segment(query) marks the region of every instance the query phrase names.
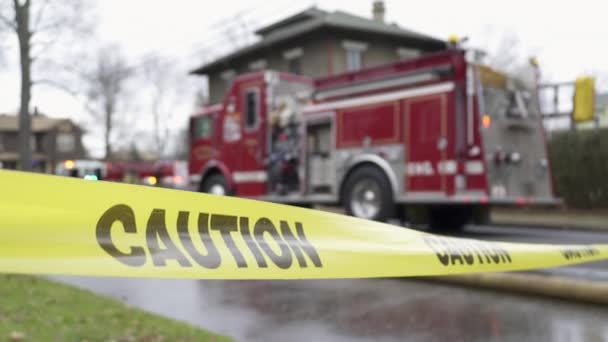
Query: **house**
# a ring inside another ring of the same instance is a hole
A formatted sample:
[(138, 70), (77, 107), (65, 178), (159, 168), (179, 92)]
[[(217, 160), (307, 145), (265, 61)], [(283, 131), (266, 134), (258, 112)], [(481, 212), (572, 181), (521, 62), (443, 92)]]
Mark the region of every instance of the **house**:
[[(32, 136), (30, 141), (32, 153), (32, 169), (40, 172), (53, 173), (57, 164), (64, 160), (85, 158), (86, 154), (82, 141), (83, 130), (69, 119), (55, 119), (35, 112), (31, 117)], [(6, 169), (17, 169), (19, 157), (19, 140), (18, 136), (19, 128), (19, 119), (17, 115), (0, 114), (0, 167)]]
[(259, 29), (255, 32), (259, 37), (256, 43), (240, 49), (191, 71), (192, 75), (208, 75), (210, 103), (220, 102), (233, 79), (238, 74), (264, 69), (269, 69), (294, 73), (314, 77), (321, 77), (388, 63), (401, 59), (411, 58), (423, 53), (446, 49), (446, 42), (399, 26), (393, 23), (384, 22), (385, 10), (383, 1), (376, 0), (373, 4), (373, 14), (371, 19), (354, 15), (341, 11), (328, 12), (314, 7)]

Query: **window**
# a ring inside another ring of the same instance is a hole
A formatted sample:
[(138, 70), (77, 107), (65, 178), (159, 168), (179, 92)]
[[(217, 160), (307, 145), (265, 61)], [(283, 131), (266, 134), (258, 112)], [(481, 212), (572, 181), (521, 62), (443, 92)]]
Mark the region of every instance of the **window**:
[(58, 152), (66, 153), (75, 151), (75, 138), (73, 134), (69, 133), (59, 133), (57, 136), (57, 148)]
[(347, 71), (353, 71), (360, 70), (361, 68), (361, 51), (351, 50), (347, 50), (346, 54), (347, 60)]
[(245, 109), (246, 113), (245, 122), (245, 128), (250, 129), (255, 128), (258, 122), (258, 113), (259, 93), (257, 89), (251, 89), (246, 91), (245, 102), (246, 107)]
[(262, 70), (266, 68), (267, 64), (265, 60), (261, 59), (253, 62), (249, 64), (249, 68), (252, 70)]
[(346, 63), (347, 71), (353, 71), (360, 70), (363, 65), (362, 60), (362, 56), (363, 52), (367, 50), (367, 44), (365, 43), (350, 41), (344, 41), (343, 46), (346, 51)]
[(32, 133), (30, 137), (30, 147), (32, 152), (44, 152), (43, 149), (43, 138), (44, 138), (42, 134), (36, 134)]
[(301, 74), (301, 60), (298, 56), (298, 58), (293, 58), (288, 60), (288, 70), (290, 73), (297, 74)]
[(287, 62), (287, 69), (290, 73), (297, 74), (302, 74), (301, 61), (303, 53), (302, 48), (292, 48), (294, 49), (287, 50), (283, 52), (283, 57)]
[(213, 133), (213, 116), (205, 116), (198, 118), (194, 119), (193, 126), (193, 140), (202, 139), (207, 139), (212, 137)]
[(17, 162), (15, 161), (2, 161), (4, 162), (0, 162), (1, 166), (1, 168), (5, 169), (16, 170), (17, 168)]

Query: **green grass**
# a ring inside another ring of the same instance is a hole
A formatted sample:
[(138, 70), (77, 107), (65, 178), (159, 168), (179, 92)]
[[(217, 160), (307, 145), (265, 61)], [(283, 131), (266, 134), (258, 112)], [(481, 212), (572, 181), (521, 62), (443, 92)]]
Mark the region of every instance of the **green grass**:
[(34, 276), (12, 275), (0, 275), (0, 341), (78, 341), (154, 342), (183, 341), (227, 341), (228, 339), (185, 324), (133, 309), (121, 302), (96, 295), (90, 292)]

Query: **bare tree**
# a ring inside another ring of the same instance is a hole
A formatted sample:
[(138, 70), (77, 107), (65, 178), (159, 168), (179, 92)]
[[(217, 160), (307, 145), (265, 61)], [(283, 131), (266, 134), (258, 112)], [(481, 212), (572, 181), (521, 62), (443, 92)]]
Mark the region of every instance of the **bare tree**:
[(5, 67), (6, 63), (6, 52), (8, 48), (6, 41), (6, 33), (1, 23), (0, 24), (0, 70), (1, 70)]
[(190, 146), (190, 132), (187, 126), (179, 130), (176, 135), (175, 144), (172, 153), (175, 159), (187, 160), (188, 158)]
[(487, 53), (485, 63), (495, 69), (505, 72), (514, 77), (519, 81), (531, 87), (535, 85), (537, 81), (537, 70), (532, 66), (530, 58), (535, 55), (533, 50), (526, 46), (524, 46), (516, 33), (512, 31), (490, 25), (485, 25), (480, 46)]
[(144, 88), (146, 90), (145, 95), (146, 105), (153, 117), (153, 131), (154, 145), (159, 156), (163, 156), (166, 151), (171, 134), (170, 124), (174, 118), (175, 111), (183, 100), (184, 86), (185, 82), (180, 78), (181, 72), (175, 68), (176, 62), (168, 58), (157, 55), (149, 55), (143, 65), (143, 76), (146, 84)]
[(84, 27), (85, 18), (83, 14), (88, 6), (88, 2), (79, 0), (0, 0), (0, 26), (12, 32), (17, 36), (21, 79), (19, 121), (19, 161), (21, 170), (30, 170), (32, 161), (30, 144), (31, 124), (29, 109), (32, 93), (32, 87), (36, 82), (33, 78), (33, 67), (35, 63), (42, 55), (46, 55), (52, 47), (56, 45), (59, 40), (63, 39)]
[(116, 116), (123, 113), (128, 100), (128, 95), (127, 82), (134, 74), (133, 68), (129, 66), (125, 58), (117, 47), (113, 46), (108, 46), (101, 49), (98, 54), (95, 66), (89, 72), (85, 73), (86, 103), (86, 107), (93, 117), (96, 122), (101, 123), (103, 128), (103, 137), (105, 156), (106, 160), (112, 157), (112, 140), (114, 131), (120, 123), (122, 118)]

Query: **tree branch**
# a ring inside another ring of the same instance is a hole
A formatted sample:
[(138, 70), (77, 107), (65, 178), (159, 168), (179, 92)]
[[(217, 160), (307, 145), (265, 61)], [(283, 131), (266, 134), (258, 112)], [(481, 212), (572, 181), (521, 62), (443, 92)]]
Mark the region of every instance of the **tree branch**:
[[(79, 69), (73, 66), (77, 64), (73, 64), (59, 63), (57, 61), (46, 59), (39, 59), (37, 62), (42, 65), (48, 65), (49, 68), (61, 69), (70, 73), (85, 81), (90, 82), (92, 81), (92, 77), (82, 70)], [(41, 58), (41, 54), (38, 54), (37, 58)]]
[(47, 31), (59, 28), (64, 27), (66, 21), (62, 20), (58, 20), (37, 28), (36, 30), (32, 31), (32, 36), (36, 35), (38, 33)]
[(84, 105), (86, 111), (90, 113), (94, 118), (98, 120), (102, 118), (103, 118), (103, 114), (93, 108), (89, 102), (86, 102), (82, 105)]
[(42, 18), (48, 4), (49, 4), (50, 0), (45, 0), (42, 4), (36, 16), (36, 18), (34, 24), (34, 32), (40, 31), (39, 30), (39, 26), (41, 22)]
[(64, 84), (62, 84), (59, 82), (53, 80), (47, 79), (38, 79), (40, 80), (36, 80), (32, 81), (32, 85), (43, 85), (50, 86), (57, 89), (64, 91), (69, 94), (75, 97), (79, 95), (77, 91), (75, 91)]
[(16, 23), (5, 16), (1, 13), (0, 14), (0, 23), (1, 23), (16, 32), (17, 32), (17, 27)]
[[(45, 54), (59, 39), (59, 37), (55, 37), (55, 38), (44, 42), (40, 42), (32, 43), (30, 48), (32, 53), (31, 60), (34, 61), (38, 60), (41, 56)], [(39, 47), (38, 51), (35, 52), (33, 51), (35, 47)]]

